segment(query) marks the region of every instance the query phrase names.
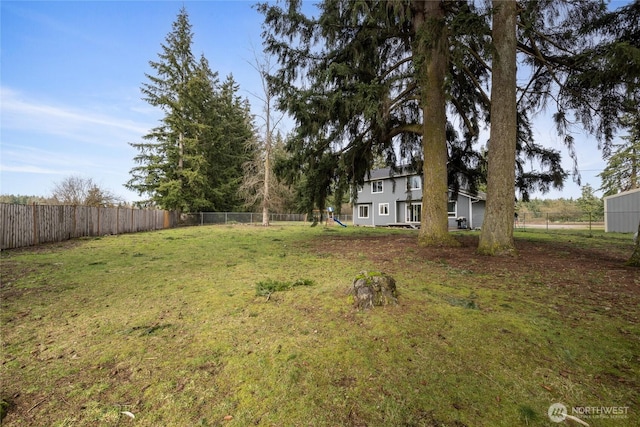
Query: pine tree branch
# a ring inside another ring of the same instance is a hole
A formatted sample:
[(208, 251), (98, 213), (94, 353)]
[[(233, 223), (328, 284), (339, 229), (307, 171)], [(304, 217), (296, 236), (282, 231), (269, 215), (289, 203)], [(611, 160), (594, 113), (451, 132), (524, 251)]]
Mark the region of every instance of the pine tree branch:
[(386, 80), (387, 77), (395, 71), (397, 71), (401, 66), (411, 62), (413, 61), (413, 57), (414, 56), (410, 55), (409, 56), (397, 62), (391, 67), (384, 72), (377, 80), (382, 81)]
[(458, 112), (459, 117), (464, 121), (465, 126), (471, 135), (472, 136), (477, 136), (479, 132), (478, 131), (477, 126), (474, 126), (465, 113), (463, 108), (456, 97), (452, 97), (451, 101), (454, 106)]
[(484, 90), (481, 84), (476, 77), (474, 73), (473, 74), (469, 68), (466, 65), (461, 68), (465, 74), (469, 78), (473, 85), (473, 86), (477, 88), (482, 99), (486, 106), (489, 107), (491, 104), (491, 100)]

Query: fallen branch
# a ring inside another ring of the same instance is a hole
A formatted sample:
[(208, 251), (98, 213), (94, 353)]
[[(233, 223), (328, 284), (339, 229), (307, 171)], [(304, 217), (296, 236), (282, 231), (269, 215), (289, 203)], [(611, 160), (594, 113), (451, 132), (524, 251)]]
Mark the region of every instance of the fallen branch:
[(37, 407), (45, 401), (47, 400), (47, 398), (43, 398), (35, 404), (29, 409), (28, 409), (27, 413), (31, 412), (31, 411)]

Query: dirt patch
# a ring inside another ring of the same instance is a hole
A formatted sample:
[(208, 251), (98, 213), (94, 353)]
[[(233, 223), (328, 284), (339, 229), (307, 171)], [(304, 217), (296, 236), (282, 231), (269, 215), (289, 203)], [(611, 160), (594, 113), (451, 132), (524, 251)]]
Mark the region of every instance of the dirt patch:
[(516, 240), (517, 257), (493, 257), (480, 255), (476, 252), (478, 235), (459, 235), (455, 238), (461, 243), (461, 247), (420, 247), (417, 243), (417, 235), (407, 233), (357, 237), (330, 235), (325, 236), (317, 242), (316, 250), (320, 256), (325, 256), (330, 251), (335, 253), (337, 247), (341, 257), (356, 260), (368, 259), (381, 270), (392, 275), (399, 271), (410, 269), (416, 260), (433, 262), (458, 271), (481, 276), (503, 277), (507, 283), (510, 278), (517, 278), (519, 283), (546, 288), (552, 293), (581, 305), (597, 307), (603, 311), (620, 316), (634, 323), (640, 323), (638, 312), (632, 308), (640, 306), (640, 270), (623, 265), (630, 254), (623, 249), (581, 247), (578, 242), (564, 241), (540, 241)]

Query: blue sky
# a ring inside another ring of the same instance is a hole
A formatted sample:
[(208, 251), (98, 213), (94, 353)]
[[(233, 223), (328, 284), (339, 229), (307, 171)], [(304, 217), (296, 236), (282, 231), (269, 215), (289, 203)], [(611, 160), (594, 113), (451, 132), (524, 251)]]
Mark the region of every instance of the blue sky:
[[(249, 64), (262, 47), (260, 35), (262, 18), (252, 7), (255, 1), (85, 1), (67, 2), (45, 1), (4, 1), (0, 1), (0, 60), (0, 193), (49, 196), (55, 183), (71, 175), (89, 178), (129, 201), (140, 200), (139, 195), (124, 189), (136, 152), (127, 142), (136, 142), (158, 123), (161, 113), (141, 100), (140, 85), (147, 81), (144, 74), (151, 72), (148, 61), (155, 60), (181, 7), (186, 6), (194, 34), (193, 54), (206, 56), (212, 69), (223, 78), (231, 73), (239, 84), (242, 94), (252, 102), (255, 113), (259, 113), (260, 104), (250, 93), (260, 93), (259, 75)], [(589, 183), (597, 189), (601, 183), (596, 176), (605, 165), (593, 139), (579, 133), (576, 137), (583, 183)], [(541, 117), (536, 128), (537, 142), (559, 149), (563, 148), (549, 121)], [(569, 180), (562, 193), (554, 192), (545, 197), (580, 197), (580, 188)], [(565, 155), (567, 168), (571, 164)]]
[(156, 60), (167, 35), (181, 7), (186, 6), (194, 34), (193, 53), (198, 56), (202, 53), (207, 57), (213, 70), (218, 71), (222, 79), (230, 73), (240, 85), (242, 95), (253, 101), (250, 93), (261, 93), (257, 73), (249, 64), (256, 50), (260, 54), (262, 17), (252, 7), (253, 1), (210, 1), (206, 2), (142, 1), (112, 2), (21, 2), (1, 1), (1, 121), (0, 194), (49, 195), (55, 183), (73, 174), (91, 179), (129, 201), (138, 200), (138, 195), (122, 187), (128, 179), (136, 151), (127, 144), (138, 140), (158, 123), (161, 113), (141, 100), (140, 87), (150, 72), (149, 61)]

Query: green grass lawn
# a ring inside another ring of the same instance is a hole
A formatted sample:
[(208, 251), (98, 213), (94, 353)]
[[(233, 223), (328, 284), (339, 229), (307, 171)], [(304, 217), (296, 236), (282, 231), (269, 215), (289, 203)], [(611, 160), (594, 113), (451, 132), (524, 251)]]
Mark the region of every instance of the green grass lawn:
[[(481, 257), (465, 267), (425, 256), (417, 245), (371, 246), (371, 241), (417, 240), (415, 231), (297, 226), (205, 226), (99, 238), (2, 253), (1, 321), (2, 333), (1, 397), (7, 409), (5, 426), (250, 426), (555, 426), (546, 413), (550, 405), (561, 401), (568, 407), (627, 407), (625, 417), (586, 419), (591, 426), (637, 426), (640, 422), (640, 309), (636, 303), (611, 309), (605, 302), (575, 300), (570, 292), (549, 284), (547, 276), (511, 269), (483, 270)], [(380, 269), (380, 258), (385, 272), (395, 276), (399, 292), (399, 305), (356, 311), (347, 290), (360, 271)], [(548, 246), (550, 257), (561, 257), (575, 246), (616, 251), (629, 247), (628, 236), (563, 233), (546, 234), (527, 230), (517, 234), (519, 241)], [(552, 273), (560, 281), (607, 290), (608, 269), (583, 275), (579, 271), (560, 268)], [(281, 283), (285, 289), (265, 291), (261, 286)]]

